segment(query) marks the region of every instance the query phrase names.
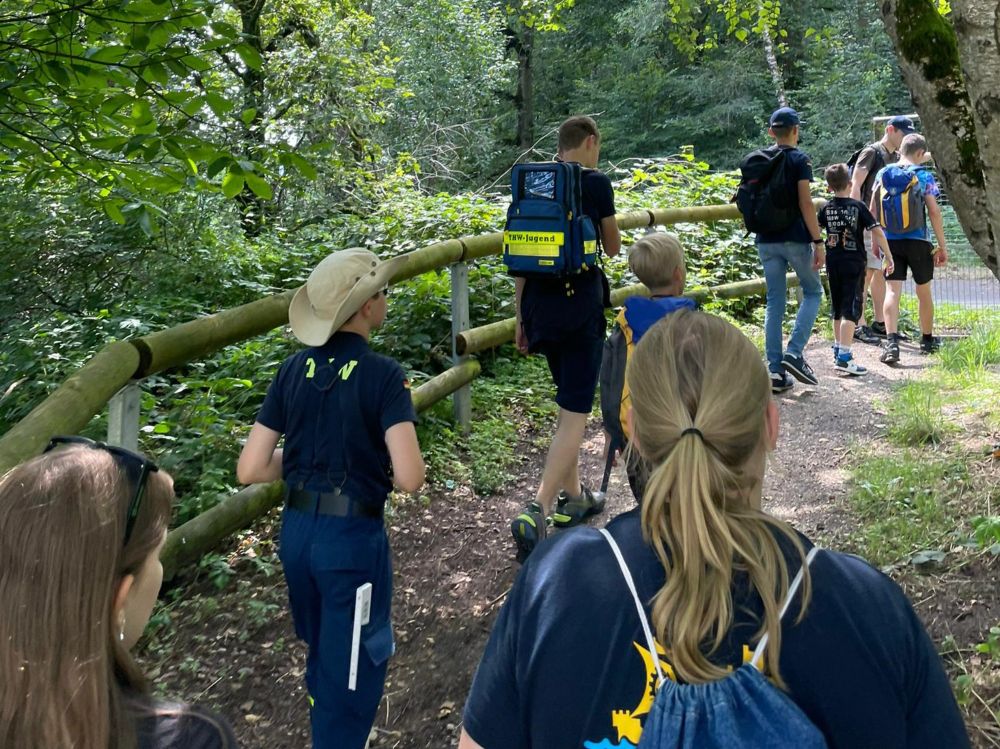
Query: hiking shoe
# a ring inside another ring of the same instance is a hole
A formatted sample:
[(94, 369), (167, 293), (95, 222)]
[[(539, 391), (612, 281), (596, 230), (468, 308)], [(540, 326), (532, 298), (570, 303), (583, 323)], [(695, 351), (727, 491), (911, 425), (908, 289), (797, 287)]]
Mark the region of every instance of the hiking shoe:
[(805, 362), (804, 358), (791, 355), (786, 353), (782, 360), (782, 364), (785, 370), (791, 374), (801, 382), (812, 385), (818, 385), (818, 379), (810, 366)]
[(888, 340), (885, 345), (882, 353), (880, 356), (880, 362), (887, 364), (895, 364), (899, 362), (900, 354), (899, 343), (895, 340)]
[(784, 372), (774, 372), (770, 372), (771, 386), (772, 393), (776, 394), (784, 392), (792, 388), (794, 384), (791, 378)]
[(581, 524), (587, 517), (603, 512), (606, 496), (600, 492), (593, 492), (585, 487), (581, 487), (582, 491), (580, 497), (572, 497), (562, 490), (558, 496), (556, 509), (551, 516), (553, 525), (560, 528), (566, 528)]
[(920, 352), (924, 354), (930, 354), (935, 353), (939, 350), (941, 343), (941, 339), (935, 335), (929, 338), (922, 338), (920, 344)]
[(884, 321), (873, 321), (869, 329), (871, 333), (881, 338), (887, 337), (887, 331), (886, 326)]
[(880, 337), (874, 332), (873, 328), (868, 328), (870, 327), (862, 325), (856, 327), (853, 336), (854, 339), (865, 344), (879, 344), (881, 341)]
[(528, 503), (525, 508), (511, 523), (511, 530), (517, 549), (517, 561), (524, 562), (533, 550), (547, 535), (549, 519), (545, 517), (539, 504), (535, 501)]
[(838, 357), (836, 364), (836, 369), (847, 374), (855, 376), (863, 375), (867, 373), (867, 368), (856, 363), (853, 359), (853, 355), (849, 353)]

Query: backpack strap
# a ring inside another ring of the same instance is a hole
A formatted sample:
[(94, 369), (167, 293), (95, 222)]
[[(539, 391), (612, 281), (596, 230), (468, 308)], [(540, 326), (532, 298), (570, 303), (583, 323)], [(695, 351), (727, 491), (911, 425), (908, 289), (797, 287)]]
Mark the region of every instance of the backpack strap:
[[(786, 596), (779, 613), (779, 624), (789, 607), (792, 600), (801, 584), (804, 570), (801, 566), (789, 588)], [(765, 632), (758, 644), (754, 652), (750, 663), (760, 670), (759, 663), (763, 656), (769, 639), (769, 633)], [(813, 546), (807, 554), (804, 567), (809, 567), (819, 550), (819, 546)]]
[(652, 632), (643, 604), (638, 595), (631, 573), (617, 544), (611, 534), (603, 527), (600, 532), (606, 539), (613, 552), (633, 598), (643, 629), (649, 651), (656, 669), (658, 687), (666, 680), (661, 667)]

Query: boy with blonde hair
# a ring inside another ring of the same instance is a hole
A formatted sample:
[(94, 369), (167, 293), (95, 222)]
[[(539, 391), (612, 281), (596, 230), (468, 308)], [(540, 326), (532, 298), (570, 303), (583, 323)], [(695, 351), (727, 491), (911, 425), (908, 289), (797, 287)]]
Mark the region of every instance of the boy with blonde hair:
[(649, 471), (647, 466), (634, 450), (628, 450), (629, 434), (626, 415), (630, 404), (630, 396), (625, 379), (625, 370), (635, 346), (651, 326), (678, 309), (696, 309), (696, 301), (681, 296), (686, 278), (683, 249), (678, 238), (672, 234), (658, 232), (645, 235), (629, 249), (628, 260), (630, 269), (650, 292), (649, 298), (638, 295), (627, 298), (617, 316), (615, 330), (605, 343), (602, 361), (600, 384), (602, 416), (604, 423), (607, 455), (603, 491), (606, 487), (614, 457), (620, 450), (626, 457), (626, 471), (630, 486), (637, 501), (641, 501)]

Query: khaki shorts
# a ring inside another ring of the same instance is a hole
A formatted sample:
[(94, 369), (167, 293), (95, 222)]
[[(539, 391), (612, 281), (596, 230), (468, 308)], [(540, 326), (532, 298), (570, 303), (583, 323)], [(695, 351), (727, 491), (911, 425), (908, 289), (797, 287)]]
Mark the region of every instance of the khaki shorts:
[(865, 231), (864, 238), (865, 246), (867, 253), (867, 269), (880, 270), (883, 268), (883, 259), (875, 255), (873, 249), (873, 240), (871, 232)]

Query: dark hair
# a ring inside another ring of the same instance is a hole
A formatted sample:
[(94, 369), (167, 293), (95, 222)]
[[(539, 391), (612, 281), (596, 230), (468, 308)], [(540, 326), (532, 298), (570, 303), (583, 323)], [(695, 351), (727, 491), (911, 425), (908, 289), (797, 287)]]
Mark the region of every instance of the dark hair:
[(774, 125), (769, 128), (775, 138), (784, 138), (790, 135), (793, 129), (796, 125), (787, 126), (779, 125)]
[(850, 183), (850, 178), (848, 166), (844, 163), (839, 163), (828, 166), (825, 170), (824, 175), (825, 179), (830, 188), (835, 191), (839, 191), (845, 189)]
[(600, 140), (600, 133), (596, 123), (590, 116), (574, 116), (563, 122), (558, 131), (558, 151), (562, 152), (577, 148), (590, 136), (595, 136)]

